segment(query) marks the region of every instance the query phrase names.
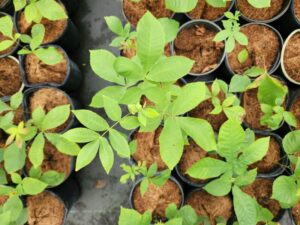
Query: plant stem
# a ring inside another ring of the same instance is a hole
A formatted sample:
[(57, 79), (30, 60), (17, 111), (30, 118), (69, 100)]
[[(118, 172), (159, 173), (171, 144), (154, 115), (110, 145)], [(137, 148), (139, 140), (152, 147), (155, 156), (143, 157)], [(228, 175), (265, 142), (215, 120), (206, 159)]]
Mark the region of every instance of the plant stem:
[(123, 117), (122, 117), (120, 121), (117, 121), (104, 132), (101, 136), (102, 137), (103, 137), (112, 129), (119, 124), (122, 120), (132, 114), (130, 113), (127, 114)]

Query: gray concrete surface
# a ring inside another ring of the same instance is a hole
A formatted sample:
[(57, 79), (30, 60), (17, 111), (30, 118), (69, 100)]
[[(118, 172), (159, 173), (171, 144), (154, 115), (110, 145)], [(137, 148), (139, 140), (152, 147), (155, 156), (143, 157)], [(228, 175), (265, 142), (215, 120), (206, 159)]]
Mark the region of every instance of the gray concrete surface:
[[(122, 162), (117, 159), (109, 177), (107, 177), (97, 158), (97, 160), (77, 174), (83, 190), (82, 195), (78, 202), (74, 205), (68, 217), (67, 225), (117, 225), (119, 213), (119, 209), (121, 205), (126, 206), (130, 189), (130, 185), (121, 185), (118, 179), (122, 173), (118, 165)], [(114, 15), (122, 18), (121, 5), (120, 0), (78, 0), (79, 4), (78, 12), (73, 16), (73, 20), (78, 27), (82, 38), (80, 47), (72, 54), (74, 59), (80, 66), (85, 77), (80, 91), (76, 93), (77, 97), (83, 102), (85, 107), (87, 107), (93, 95), (98, 91), (107, 85), (107, 83), (94, 75), (89, 66), (89, 50), (103, 48), (113, 50), (118, 55), (118, 50), (108, 47), (113, 35), (107, 28), (103, 18), (105, 16)], [(290, 225), (291, 223), (286, 215), (281, 225)], [(101, 111), (98, 112), (103, 115)]]

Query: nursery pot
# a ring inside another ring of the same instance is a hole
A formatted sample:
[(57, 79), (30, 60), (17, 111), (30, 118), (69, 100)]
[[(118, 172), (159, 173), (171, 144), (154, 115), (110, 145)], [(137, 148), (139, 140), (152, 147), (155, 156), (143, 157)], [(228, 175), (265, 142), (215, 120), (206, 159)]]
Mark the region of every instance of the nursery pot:
[(291, 38), (295, 35), (300, 32), (300, 29), (296, 29), (298, 30), (293, 31), (288, 37), (285, 41), (282, 49), (281, 58), (281, 65), (282, 71), (285, 77), (291, 82), (297, 85), (300, 85), (300, 81), (297, 81), (290, 77), (290, 76), (286, 70), (284, 61), (285, 53), (286, 48)]
[[(67, 21), (67, 23), (61, 35), (59, 36), (53, 41), (49, 43), (44, 43), (47, 44), (56, 44), (61, 46), (68, 51), (71, 51), (76, 50), (79, 45), (80, 39), (79, 31), (70, 18), (68, 18)], [(16, 11), (14, 15), (14, 21), (17, 32), (21, 33), (20, 30), (19, 21), (20, 17), (20, 13), (24, 11)]]
[[(210, 30), (217, 32), (221, 31), (221, 28), (216, 24), (210, 21), (206, 20), (200, 20), (202, 19), (198, 20), (193, 20), (186, 23), (182, 25), (179, 29), (178, 34), (184, 29), (192, 27), (196, 25), (204, 25), (204, 27)], [(223, 52), (218, 62), (218, 65), (213, 69), (207, 72), (201, 73), (197, 73), (189, 72), (188, 76), (189, 75), (194, 76), (197, 76), (198, 80), (205, 81), (210, 81), (214, 80), (215, 76), (214, 72), (219, 68), (225, 58), (225, 52), (223, 48)], [(176, 55), (175, 44), (173, 40), (171, 47), (171, 49), (172, 55)]]
[[(5, 60), (5, 58), (7, 58), (14, 61), (15, 62), (16, 62), (18, 70), (19, 70), (19, 76), (20, 74), (19, 80), (21, 83), (19, 87), (15, 87), (14, 90), (15, 90), (13, 94), (9, 95), (2, 96), (1, 99), (5, 101), (8, 101), (10, 97), (11, 96), (19, 91), (22, 86), (22, 79), (23, 81), (22, 76), (22, 74), (20, 68), (18, 59), (14, 58), (16, 57), (11, 56), (7, 56), (3, 58), (0, 58), (0, 60)], [(12, 83), (9, 83), (14, 81), (17, 80), (13, 78), (10, 80), (5, 80), (7, 84), (6, 83), (7, 87), (12, 87)], [(8, 74), (11, 76), (12, 74), (16, 75), (18, 75), (13, 72), (15, 71), (11, 71), (11, 74)], [(11, 66), (10, 65), (6, 65), (2, 64), (2, 66), (7, 66), (7, 67), (12, 68), (8, 66)]]
[(1, 12), (12, 13), (14, 8), (13, 3), (13, 1), (11, 0), (4, 0), (0, 5), (0, 10)]
[[(31, 114), (29, 106), (29, 101), (32, 94), (41, 89), (52, 89), (61, 92), (68, 98), (70, 106), (71, 106), (71, 110), (75, 110), (80, 108), (80, 103), (75, 99), (71, 97), (65, 92), (59, 89), (53, 87), (41, 86), (40, 87), (36, 87), (27, 89), (24, 93), (23, 106), (24, 110), (24, 114), (25, 120), (29, 120), (31, 118)], [(67, 126), (63, 131), (62, 131), (59, 133), (63, 133), (72, 128), (76, 126), (78, 122), (73, 114), (72, 113)]]
[[(285, 123), (284, 119), (280, 124), (279, 127), (275, 130), (270, 129), (268, 128), (264, 130), (260, 130), (253, 128), (244, 120), (243, 122), (243, 126), (252, 130), (255, 132), (273, 132), (277, 131), (282, 128)], [(290, 101), (290, 94), (289, 89), (288, 91), (285, 102), (283, 106), (286, 110), (287, 109)], [(277, 79), (283, 83), (286, 87), (288, 87), (286, 83), (282, 78), (278, 76), (273, 75), (271, 76)], [(241, 93), (240, 96), (241, 105), (243, 108), (243, 99), (244, 93)]]
[[(31, 87), (48, 86), (59, 88), (65, 90), (71, 91), (72, 90), (76, 90), (81, 84), (82, 79), (82, 75), (80, 70), (76, 63), (73, 62), (63, 48), (57, 45), (47, 45), (44, 47), (54, 47), (62, 52), (67, 62), (67, 68), (66, 75), (64, 80), (61, 84), (55, 83), (42, 83), (30, 84), (27, 78), (26, 69), (26, 65), (25, 60), (27, 56), (28, 55), (19, 55), (20, 66), (21, 72), (25, 86), (31, 88)], [(51, 67), (51, 64), (47, 66)]]
[[(131, 190), (129, 197), (129, 202), (130, 208), (135, 209), (134, 204), (134, 192), (135, 190), (141, 182), (143, 178), (139, 178), (134, 184)], [(174, 183), (175, 183), (179, 190), (181, 195), (181, 201), (180, 206), (181, 208), (184, 204), (185, 199), (184, 197), (184, 193), (183, 189), (181, 185), (175, 178), (171, 176), (169, 179), (171, 181)], [(167, 219), (165, 218), (157, 218), (161, 221), (165, 221)], [(152, 219), (155, 220), (155, 219), (156, 218)]]
[[(225, 17), (224, 13), (228, 11), (232, 11), (233, 10), (235, 6), (235, 1), (237, 0), (230, 0), (231, 2), (227, 10), (225, 10), (223, 14), (219, 17), (213, 20), (209, 20), (212, 22), (220, 24), (219, 23), (221, 24), (221, 19), (222, 21)], [(192, 17), (189, 13), (185, 13), (186, 17), (190, 18), (188, 19), (190, 20), (194, 20), (196, 19)], [(207, 2), (206, 4), (208, 4)], [(214, 8), (216, 8), (215, 6)]]
[[(4, 53), (0, 54), (0, 58), (2, 58), (6, 57), (10, 55), (12, 55), (18, 50), (19, 46), (18, 47), (19, 43), (19, 41), (18, 39), (14, 45), (16, 46), (11, 47), (11, 50), (6, 53)], [(1, 12), (1, 8), (0, 11), (0, 17), (8, 16), (11, 17), (12, 20), (14, 18), (10, 15), (4, 12)], [(18, 32), (17, 28), (14, 24), (13, 29), (17, 32)]]
[[(71, 177), (69, 179), (65, 181), (62, 185), (54, 189), (43, 191), (48, 195), (54, 197), (63, 207), (63, 220), (62, 225), (66, 224), (67, 216), (73, 204), (79, 199), (81, 191), (80, 188), (78, 181), (75, 178)], [(51, 202), (46, 202), (46, 204), (51, 204)], [(28, 207), (28, 203), (26, 200), (27, 205)], [(30, 198), (28, 195), (27, 199), (28, 201), (28, 197)]]
[(280, 147), (280, 162), (279, 160), (280, 165), (279, 165), (274, 169), (270, 172), (266, 173), (258, 173), (257, 176), (259, 178), (275, 178), (281, 175), (285, 172), (285, 168), (288, 164), (289, 162), (287, 157), (283, 149), (282, 142), (282, 138), (278, 135), (274, 133), (261, 131), (256, 131), (255, 134), (260, 135), (265, 137), (268, 136), (275, 138)]
[(290, 6), (291, 2), (291, 0), (285, 0), (283, 4), (283, 6), (279, 13), (277, 15), (270, 19), (264, 20), (252, 19), (244, 15), (238, 7), (238, 3), (237, 2), (239, 0), (236, 0), (236, 9), (239, 11), (240, 11), (241, 17), (244, 20), (249, 23), (253, 22), (270, 23), (274, 22), (281, 18), (288, 10)]
[[(279, 40), (280, 44), (280, 49), (282, 49), (283, 43), (283, 39), (280, 33), (274, 28), (268, 24), (266, 24), (258, 22), (252, 22), (254, 23), (249, 23), (242, 26), (243, 27), (245, 27), (251, 25), (261, 25), (265, 26), (269, 28), (274, 32), (275, 32)], [(269, 69), (268, 73), (271, 74), (272, 74), (276, 71), (280, 64), (281, 54), (281, 50), (278, 50), (278, 53), (276, 58), (274, 61), (273, 66)], [(227, 72), (232, 76), (236, 74), (231, 68), (230, 64), (229, 63), (228, 54), (226, 54), (226, 56), (225, 63)]]

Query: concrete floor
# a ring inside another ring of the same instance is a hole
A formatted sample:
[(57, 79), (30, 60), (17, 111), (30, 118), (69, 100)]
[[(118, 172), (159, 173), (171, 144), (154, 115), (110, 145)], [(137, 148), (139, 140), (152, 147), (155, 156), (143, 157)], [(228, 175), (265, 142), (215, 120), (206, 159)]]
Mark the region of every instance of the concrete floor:
[[(98, 159), (89, 166), (81, 171), (77, 175), (83, 189), (81, 198), (73, 207), (68, 217), (67, 225), (116, 225), (118, 220), (120, 205), (126, 206), (128, 201), (128, 196), (131, 185), (121, 185), (118, 180), (122, 173), (118, 165), (122, 162), (116, 158), (115, 165), (110, 176), (106, 175), (98, 160)], [(81, 90), (76, 93), (76, 96), (84, 103), (84, 107), (87, 107), (93, 95), (107, 85), (107, 83), (94, 75), (89, 66), (89, 50), (102, 48), (112, 50), (117, 54), (116, 49), (110, 48), (109, 45), (113, 35), (108, 29), (103, 18), (104, 16), (115, 15), (122, 19), (121, 4), (121, 0), (78, 0), (79, 6), (77, 13), (73, 16), (73, 20), (80, 30), (81, 38), (81, 45), (72, 55), (75, 57), (72, 57), (80, 66), (85, 77)], [(291, 223), (286, 215), (281, 225), (290, 225)], [(102, 116), (103, 112), (99, 111)]]

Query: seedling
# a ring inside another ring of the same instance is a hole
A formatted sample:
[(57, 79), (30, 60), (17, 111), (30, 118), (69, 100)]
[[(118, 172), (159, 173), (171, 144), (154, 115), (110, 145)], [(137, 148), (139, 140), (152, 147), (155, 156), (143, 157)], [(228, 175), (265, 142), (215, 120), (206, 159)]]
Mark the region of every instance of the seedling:
[[(234, 50), (236, 41), (241, 45), (246, 46), (248, 45), (248, 40), (247, 36), (240, 31), (240, 24), (239, 22), (240, 12), (236, 10), (235, 14), (231, 13), (232, 12), (227, 12), (224, 14), (227, 19), (228, 20), (222, 20), (222, 25), (223, 23), (224, 30), (218, 32), (214, 39), (215, 42), (218, 42), (225, 41), (225, 52), (228, 53), (232, 52)], [(240, 53), (238, 57), (240, 60), (245, 61), (245, 55), (248, 49), (244, 48)]]
[(24, 0), (13, 0), (14, 6), (16, 11), (24, 10), (25, 16), (26, 21), (30, 24), (33, 22), (36, 23), (40, 23), (43, 17), (44, 18), (54, 21), (56, 20), (60, 20), (67, 19), (68, 17), (66, 13), (65, 8), (55, 0), (28, 0), (30, 1)]
[(63, 60), (63, 55), (62, 53), (58, 51), (58, 49), (52, 46), (48, 47), (44, 47), (40, 46), (42, 45), (45, 33), (45, 27), (41, 24), (36, 24), (32, 27), (31, 34), (31, 38), (29, 35), (23, 34), (21, 35), (20, 40), (24, 43), (28, 44), (30, 46), (26, 46), (17, 53), (20, 55), (33, 54), (39, 58), (42, 62), (48, 65), (53, 65), (57, 64)]
[(300, 131), (292, 131), (285, 136), (283, 140), (283, 147), (290, 161), (292, 166), (293, 174), (289, 176), (283, 175), (279, 177), (274, 181), (273, 188), (273, 194), (272, 198), (276, 199), (280, 204), (282, 208), (290, 208), (297, 204), (300, 198), (300, 161), (298, 155), (300, 148)]
[[(272, 214), (267, 209), (263, 209), (255, 200), (240, 190), (240, 187), (246, 186), (252, 183), (256, 179), (257, 173), (257, 169), (248, 170), (248, 166), (262, 159), (267, 153), (269, 146), (269, 137), (262, 138), (255, 140), (255, 136), (254, 132), (248, 129), (244, 130), (238, 121), (229, 120), (221, 126), (218, 137), (218, 141), (215, 150), (225, 161), (208, 157), (202, 159), (189, 168), (187, 172), (188, 175), (194, 178), (201, 179), (210, 179), (215, 178), (214, 180), (209, 182), (203, 189), (215, 196), (224, 196), (228, 194), (232, 191), (234, 199), (234, 206), (239, 224), (244, 225), (254, 225), (261, 221), (267, 222), (272, 220), (273, 218)], [(247, 205), (246, 209), (243, 205)]]
[(157, 186), (161, 186), (165, 184), (166, 181), (170, 178), (171, 172), (170, 170), (166, 170), (159, 173), (157, 173), (157, 165), (156, 163), (151, 165), (148, 170), (144, 163), (139, 162), (137, 165), (129, 166), (125, 164), (121, 164), (121, 168), (127, 173), (121, 177), (120, 181), (122, 184), (126, 183), (130, 178), (133, 182), (134, 181), (136, 176), (142, 175), (144, 177), (143, 178), (140, 184), (141, 195), (144, 196), (149, 186), (149, 184), (153, 184)]
[[(232, 119), (241, 122), (245, 114), (245, 110), (240, 106), (240, 101), (237, 96), (229, 92), (229, 88), (227, 84), (224, 81), (216, 79), (213, 83), (212, 86), (212, 90), (209, 94), (211, 99), (214, 106), (214, 108), (212, 112), (209, 113), (212, 114), (216, 115), (222, 113), (220, 112), (224, 112), (228, 119)], [(225, 97), (225, 98), (222, 102), (219, 96), (220, 92), (224, 93)]]
[(1, 41), (0, 44), (0, 51), (2, 51), (6, 50), (10, 48), (15, 44), (16, 44), (20, 36), (20, 34), (18, 33), (14, 33), (14, 27), (12, 18), (9, 16), (2, 16), (4, 17), (0, 17), (0, 33), (7, 38), (6, 39), (6, 40)]

